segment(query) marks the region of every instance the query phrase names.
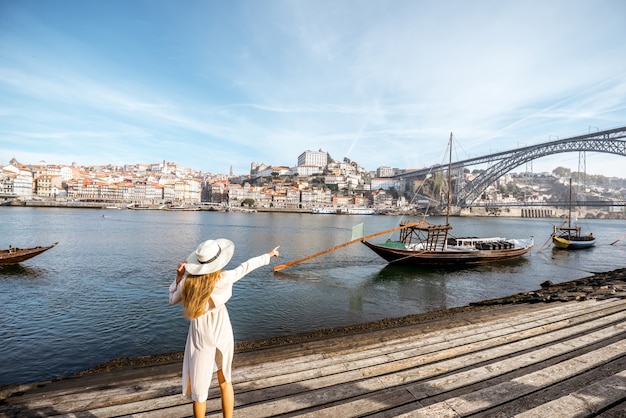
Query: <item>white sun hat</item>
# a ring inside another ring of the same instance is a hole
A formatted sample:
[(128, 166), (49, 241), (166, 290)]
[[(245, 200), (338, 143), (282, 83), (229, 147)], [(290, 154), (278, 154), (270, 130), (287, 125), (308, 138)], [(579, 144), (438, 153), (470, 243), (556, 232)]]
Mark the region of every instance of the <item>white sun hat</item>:
[(202, 275), (214, 272), (223, 269), (232, 258), (234, 251), (234, 243), (227, 239), (217, 239), (215, 240), (208, 240), (199, 244), (195, 251), (188, 256), (185, 268), (188, 273), (194, 275)]

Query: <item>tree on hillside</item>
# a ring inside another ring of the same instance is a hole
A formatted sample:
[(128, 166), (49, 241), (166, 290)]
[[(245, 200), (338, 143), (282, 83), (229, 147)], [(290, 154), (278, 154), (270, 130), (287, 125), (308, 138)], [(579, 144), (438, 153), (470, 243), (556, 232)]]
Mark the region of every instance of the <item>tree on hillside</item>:
[(570, 177), (571, 175), (571, 169), (559, 166), (552, 171), (552, 173), (558, 177)]

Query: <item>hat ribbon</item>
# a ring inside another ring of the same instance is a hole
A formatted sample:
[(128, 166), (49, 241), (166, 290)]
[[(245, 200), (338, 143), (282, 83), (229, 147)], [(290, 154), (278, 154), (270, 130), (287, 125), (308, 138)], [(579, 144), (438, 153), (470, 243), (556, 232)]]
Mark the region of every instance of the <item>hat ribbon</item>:
[(216, 255), (212, 258), (206, 261), (202, 261), (198, 260), (199, 263), (202, 264), (206, 264), (210, 263), (214, 261), (220, 256), (221, 252), (221, 248), (218, 244), (218, 251)]

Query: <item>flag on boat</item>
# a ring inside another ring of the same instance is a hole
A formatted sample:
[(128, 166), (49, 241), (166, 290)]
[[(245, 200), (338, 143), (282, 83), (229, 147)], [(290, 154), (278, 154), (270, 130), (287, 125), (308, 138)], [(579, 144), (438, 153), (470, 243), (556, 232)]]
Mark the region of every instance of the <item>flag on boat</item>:
[(359, 239), (364, 237), (364, 225), (365, 224), (361, 223), (357, 225), (355, 225), (352, 229), (352, 240), (354, 240)]

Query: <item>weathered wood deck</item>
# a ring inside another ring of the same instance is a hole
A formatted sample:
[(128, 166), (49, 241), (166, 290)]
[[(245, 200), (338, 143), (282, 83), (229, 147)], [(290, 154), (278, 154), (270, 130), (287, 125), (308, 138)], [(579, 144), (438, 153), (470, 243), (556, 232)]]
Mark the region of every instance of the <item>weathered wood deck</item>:
[[(477, 416), (500, 417), (625, 417), (626, 411), (626, 299), (612, 298), (607, 300), (543, 304), (512, 305), (415, 324), (237, 353), (233, 373), (236, 402), (235, 416), (248, 418), (277, 416), (344, 417), (370, 416), (379, 417), (446, 417)], [(190, 401), (180, 395), (181, 363), (126, 369), (51, 382), (16, 393), (6, 389), (0, 407), (0, 416), (36, 417), (61, 415), (72, 417), (185, 417), (191, 414)], [(219, 417), (219, 392), (213, 389), (208, 402), (208, 417)]]

